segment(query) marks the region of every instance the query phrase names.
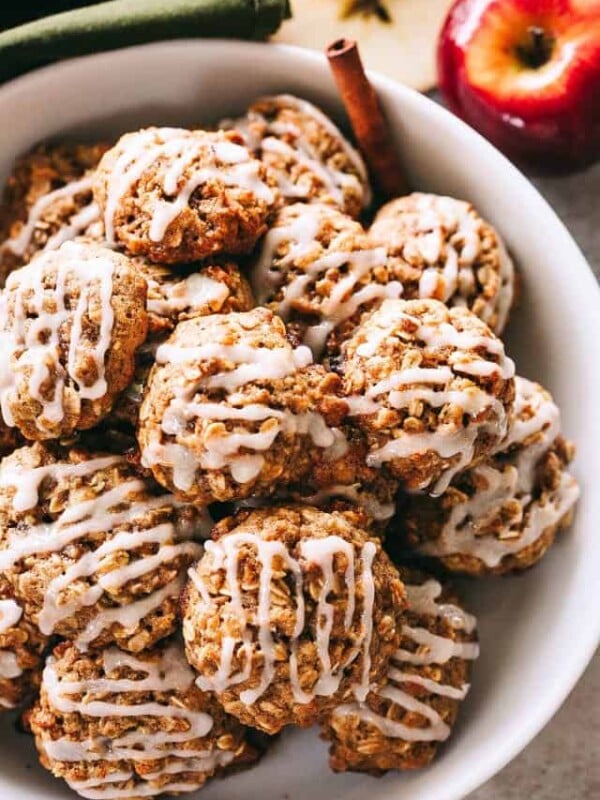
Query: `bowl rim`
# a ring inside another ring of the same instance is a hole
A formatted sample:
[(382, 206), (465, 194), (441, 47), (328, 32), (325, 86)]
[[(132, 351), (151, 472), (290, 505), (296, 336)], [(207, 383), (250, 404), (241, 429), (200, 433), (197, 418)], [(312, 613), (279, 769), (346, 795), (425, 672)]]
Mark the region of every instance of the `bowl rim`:
[[(515, 165), (484, 137), (448, 110), (425, 95), (373, 70), (368, 70), (369, 77), (378, 91), (382, 90), (395, 103), (402, 97), (409, 104), (425, 107), (430, 115), (455, 128), (467, 145), (478, 149), (508, 173), (508, 180), (516, 185), (525, 202), (533, 202), (561, 237), (563, 246), (571, 253), (571, 279), (577, 286), (577, 290), (591, 297), (600, 312), (600, 287), (589, 264), (575, 240), (544, 196)], [(438, 794), (436, 800), (461, 800), (491, 778), (516, 757), (541, 731), (563, 704), (578, 682), (600, 643), (600, 615), (596, 615), (595, 624), (588, 625), (586, 633), (579, 641), (576, 653), (572, 653), (562, 681), (541, 697), (504, 745), (501, 751), (488, 756), (453, 778), (452, 785)], [(32, 88), (51, 74), (53, 78), (72, 72), (82, 62), (101, 65), (109, 60), (145, 51), (168, 52), (174, 49), (186, 50), (200, 46), (215, 49), (231, 45), (257, 55), (267, 48), (280, 51), (282, 55), (313, 66), (324, 63), (324, 54), (300, 47), (281, 43), (246, 41), (223, 37), (207, 39), (167, 39), (69, 58), (35, 69), (0, 85), (0, 107), (13, 96)], [(600, 574), (597, 580), (600, 592)]]

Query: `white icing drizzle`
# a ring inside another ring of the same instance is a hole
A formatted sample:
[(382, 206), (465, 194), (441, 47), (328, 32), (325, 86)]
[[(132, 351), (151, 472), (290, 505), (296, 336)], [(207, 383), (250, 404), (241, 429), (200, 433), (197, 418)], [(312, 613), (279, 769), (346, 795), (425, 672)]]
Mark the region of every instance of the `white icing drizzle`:
[(39, 490), (44, 480), (49, 479), (55, 482), (75, 477), (86, 477), (120, 462), (118, 456), (107, 456), (71, 464), (51, 464), (34, 468), (26, 468), (12, 461), (5, 460), (0, 463), (0, 488), (5, 489), (11, 488), (16, 489), (11, 501), (13, 509), (17, 512), (23, 512), (34, 508), (39, 500)]
[[(433, 696), (444, 696), (460, 702), (465, 698), (469, 689), (468, 683), (458, 687), (444, 684), (420, 674), (404, 670), (405, 665), (423, 666), (446, 663), (453, 658), (472, 660), (479, 656), (479, 645), (474, 642), (459, 642), (431, 633), (427, 628), (403, 625), (402, 635), (419, 645), (415, 652), (401, 648), (395, 653), (388, 671), (388, 683), (377, 691), (377, 697), (385, 699), (405, 710), (422, 716), (428, 723), (425, 727), (410, 726), (375, 712), (366, 702), (346, 704), (339, 707), (334, 711), (334, 718), (357, 717), (363, 722), (379, 729), (384, 736), (409, 742), (424, 742), (445, 741), (451, 733), (450, 729), (436, 710), (425, 701), (418, 699), (408, 692), (402, 689), (403, 685), (417, 685)], [(475, 630), (476, 620), (457, 606), (438, 602), (443, 587), (435, 580), (431, 579), (420, 585), (406, 585), (410, 611), (425, 618), (430, 616), (441, 617), (449, 621), (454, 630), (463, 630), (469, 634)]]
[[(580, 491), (576, 481), (568, 472), (563, 472), (558, 486), (543, 493), (539, 499), (535, 498), (537, 466), (560, 433), (560, 412), (546, 391), (524, 378), (517, 376), (515, 403), (507, 435), (497, 450), (499, 456), (473, 468), (470, 473), (477, 490), (463, 501), (453, 506), (438, 539), (425, 541), (416, 548), (423, 554), (440, 557), (461, 554), (469, 555), (479, 559), (490, 568), (498, 566), (504, 557), (519, 552), (535, 543), (548, 529), (557, 525), (578, 499)], [(498, 537), (490, 531), (500, 519), (505, 519), (502, 532)], [(508, 502), (513, 506), (510, 514), (501, 515)]]
[[(441, 664), (445, 663), (452, 658), (471, 659), (477, 658), (479, 653), (479, 645), (471, 642), (456, 642), (448, 638), (431, 633), (427, 628), (402, 625), (403, 636), (410, 639), (419, 645), (419, 649), (415, 652), (400, 648), (396, 653), (396, 659), (408, 664), (420, 665)], [(420, 652), (422, 647), (425, 652)]]
[[(447, 430), (445, 426), (441, 426), (434, 432), (412, 433), (401, 432), (398, 437), (389, 441), (381, 447), (371, 452), (367, 457), (367, 465), (374, 467), (380, 467), (388, 461), (401, 458), (408, 458), (416, 454), (434, 451), (443, 459), (455, 459), (453, 465), (446, 467), (442, 475), (430, 490), (431, 495), (437, 496), (443, 493), (448, 487), (453, 478), (470, 464), (474, 455), (474, 447), (478, 431), (475, 427)], [(429, 484), (425, 482), (421, 488), (425, 488)]]
[(515, 402), (509, 421), (507, 436), (497, 448), (497, 453), (511, 453), (512, 460), (518, 470), (518, 491), (528, 493), (533, 489), (535, 481), (535, 469), (541, 458), (547, 451), (560, 433), (561, 428), (560, 411), (550, 396), (542, 387), (520, 376), (515, 376)]
[(489, 362), (491, 369), (504, 379), (512, 378), (514, 374), (514, 362), (506, 356), (502, 341), (496, 337), (459, 330), (450, 323), (441, 321), (427, 322), (404, 311), (404, 301), (389, 299), (382, 304), (377, 314), (378, 332), (373, 331), (370, 340), (360, 345), (357, 351), (360, 355), (367, 357), (375, 355), (380, 344), (388, 338), (390, 328), (396, 327), (399, 321), (403, 319), (407, 321), (412, 329), (411, 336), (427, 347), (436, 349), (450, 347), (458, 352), (451, 354), (449, 365), (455, 371), (471, 374), (481, 374), (477, 372), (470, 373), (469, 369), (477, 369), (477, 364), (482, 361), (487, 364), (483, 356), (467, 351), (479, 349), (483, 349), (487, 355), (496, 357), (498, 362)]
[[(193, 791), (201, 786), (206, 775), (200, 775), (195, 779), (189, 775), (181, 782), (169, 783), (169, 776), (184, 773), (212, 773), (218, 767), (231, 763), (235, 756), (233, 751), (221, 751), (209, 745), (188, 746), (210, 734), (214, 719), (207, 713), (186, 708), (184, 704), (163, 699), (156, 701), (135, 702), (121, 700), (122, 695), (134, 693), (156, 693), (162, 695), (188, 690), (193, 684), (194, 676), (178, 645), (172, 644), (165, 648), (156, 659), (143, 659), (111, 647), (103, 653), (103, 670), (106, 677), (71, 682), (58, 674), (55, 657), (50, 657), (44, 671), (43, 682), (50, 705), (58, 712), (101, 719), (108, 718), (137, 717), (144, 719), (183, 720), (186, 729), (170, 732), (164, 725), (158, 731), (141, 735), (134, 729), (108, 741), (98, 738), (76, 740), (66, 737), (42, 742), (48, 759), (65, 762), (133, 762), (131, 770), (108, 771), (106, 777), (96, 777), (86, 780), (70, 780), (69, 785), (83, 797), (103, 799), (152, 796), (168, 789), (169, 793)], [(136, 761), (159, 761), (156, 771), (142, 775), (134, 771)], [(114, 678), (116, 669), (127, 667), (141, 674), (138, 678)], [(125, 788), (118, 785), (132, 780), (132, 786)]]
[[(479, 559), (490, 568), (497, 567), (505, 556), (517, 553), (537, 542), (544, 532), (558, 524), (579, 498), (580, 490), (575, 478), (565, 471), (561, 476), (558, 487), (545, 494), (538, 500), (532, 500), (531, 496), (520, 494), (518, 490), (519, 475), (518, 468), (509, 465), (502, 469), (485, 463), (474, 468), (473, 472), (478, 482), (485, 481), (486, 489), (480, 489), (468, 500), (454, 506), (439, 538), (419, 545), (418, 549), (422, 554), (441, 557), (457, 554), (470, 555)], [(486, 532), (486, 528), (501, 511), (504, 503), (515, 499), (519, 500), (520, 512), (499, 537)]]
[[(95, 534), (106, 533), (110, 537), (93, 550), (86, 550), (68, 564), (62, 573), (48, 582), (38, 621), (39, 629), (46, 635), (53, 634), (62, 621), (101, 601), (102, 597), (182, 556), (197, 558), (202, 554), (201, 544), (189, 540), (192, 531), (177, 528), (171, 521), (147, 528), (141, 527), (141, 519), (152, 510), (175, 504), (173, 496), (163, 495), (136, 500), (134, 495), (146, 492), (146, 483), (136, 478), (132, 478), (89, 499), (66, 507), (54, 522), (32, 525), (25, 536), (18, 528), (7, 531), (8, 548), (0, 552), (0, 569), (8, 569), (23, 558), (56, 553)], [(119, 458), (104, 458), (78, 464), (55, 464), (33, 470), (14, 467), (10, 471), (0, 470), (0, 485), (18, 485), (23, 482), (13, 500), (23, 511), (35, 504), (40, 483), (46, 478), (59, 482), (75, 475), (91, 478), (98, 471), (119, 462)], [(111, 624), (118, 623), (128, 632), (133, 632), (145, 616), (159, 606), (166, 598), (176, 596), (184, 580), (182, 575), (165, 586), (126, 606), (98, 610), (76, 641), (83, 650)], [(154, 553), (131, 559), (127, 565), (119, 567), (111, 566), (111, 555), (119, 551), (131, 553), (142, 547), (150, 547)], [(70, 596), (69, 589), (83, 582), (83, 589)], [(112, 533), (116, 526), (131, 526), (131, 530)]]
[[(7, 249), (17, 256), (23, 256), (31, 243), (35, 231), (43, 215), (54, 203), (67, 198), (74, 199), (76, 195), (92, 191), (93, 176), (89, 175), (71, 182), (38, 198), (29, 210), (27, 219), (17, 235), (5, 241), (0, 247), (0, 254)], [(57, 249), (63, 242), (73, 239), (99, 218), (100, 214), (98, 206), (92, 202), (78, 211), (48, 239), (41, 251)]]
[[(423, 270), (419, 283), (419, 297), (424, 298), (434, 298), (453, 305), (467, 305), (468, 299), (478, 292), (473, 271), (483, 248), (482, 231), (482, 221), (468, 203), (449, 197), (430, 194), (416, 193), (411, 196), (416, 208), (400, 212), (406, 221), (395, 234), (393, 226), (395, 219), (393, 201), (389, 211), (385, 211), (379, 221), (375, 220), (375, 233), (379, 226), (381, 235), (388, 233), (393, 240), (398, 237), (405, 258), (411, 263), (422, 259), (428, 266)], [(514, 289), (514, 266), (499, 235), (496, 233), (499, 263), (498, 278), (500, 284), (496, 293), (487, 298), (481, 291), (478, 296), (483, 303), (478, 315), (489, 325), (495, 318), (494, 331), (499, 334), (504, 329), (513, 299)]]
[[(404, 312), (402, 301), (385, 300), (377, 313), (378, 326), (368, 340), (357, 348), (358, 356), (376, 360), (378, 348), (388, 339), (390, 329), (403, 317), (415, 326), (413, 337), (427, 348), (453, 348), (447, 364), (432, 368), (415, 367), (396, 371), (369, 388), (363, 396), (347, 398), (351, 415), (370, 415), (382, 409), (381, 397), (385, 396), (387, 404), (398, 410), (408, 409), (415, 401), (424, 403), (435, 409), (449, 404), (460, 407), (464, 413), (473, 418), (490, 409), (495, 416), (494, 431), (506, 431), (508, 421), (502, 402), (474, 384), (461, 389), (445, 388), (462, 374), (477, 376), (496, 373), (505, 380), (514, 376), (514, 363), (505, 355), (502, 342), (495, 337), (473, 334), (467, 331), (459, 331), (449, 323), (443, 322), (430, 324)], [(396, 437), (369, 454), (366, 462), (371, 466), (380, 467), (387, 461), (411, 456), (432, 450), (445, 459), (455, 459), (454, 464), (444, 472), (433, 488), (433, 494), (440, 494), (447, 488), (453, 477), (471, 462), (477, 437), (484, 426), (473, 424), (457, 429), (455, 424), (440, 424), (437, 430), (415, 433), (398, 430)], [(468, 352), (475, 349), (484, 349), (486, 353), (497, 358), (497, 362), (485, 360), (480, 354)]]
[(321, 489), (312, 495), (302, 495), (303, 502), (318, 507), (325, 505), (333, 498), (343, 498), (363, 507), (374, 521), (384, 521), (389, 519), (394, 515), (396, 507), (394, 502), (385, 503), (378, 500), (374, 493), (367, 488), (366, 490), (358, 483), (346, 485), (342, 484), (334, 484)]
[(476, 617), (454, 604), (442, 603), (438, 601), (442, 592), (442, 587), (436, 579), (428, 579), (424, 583), (415, 585), (406, 585), (405, 588), (407, 596), (409, 609), (418, 614), (443, 618), (454, 630), (464, 630), (468, 635), (475, 631), (477, 623)]
[[(179, 575), (163, 587), (152, 592), (141, 599), (129, 603), (125, 606), (121, 606), (99, 610), (86, 627), (75, 639), (75, 643), (82, 652), (86, 651), (92, 642), (113, 624), (118, 624), (127, 636), (138, 629), (140, 621), (161, 607), (165, 601), (178, 598), (185, 584), (185, 576)], [(200, 545), (198, 547), (197, 558), (201, 555)]]
[[(328, 297), (319, 297), (319, 307), (314, 309), (320, 318), (319, 322), (308, 327), (304, 341), (318, 358), (330, 333), (343, 322), (353, 316), (360, 307), (373, 301), (400, 297), (403, 287), (397, 280), (384, 284), (372, 282), (358, 289), (359, 282), (372, 270), (387, 263), (387, 255), (384, 247), (352, 251), (328, 251), (316, 258), (320, 248), (316, 241), (321, 223), (331, 212), (325, 206), (315, 205), (298, 207), (298, 214), (286, 224), (271, 228), (263, 240), (263, 245), (251, 274), (251, 282), (259, 304), (268, 302), (280, 287), (283, 295), (276, 308), (276, 313), (286, 321), (291, 317), (295, 302), (301, 299), (310, 286), (321, 279), (328, 271), (344, 267), (345, 271)], [(289, 244), (288, 254), (277, 259), (277, 269), (272, 268), (277, 251), (284, 242)]]
[(229, 295), (229, 289), (225, 284), (200, 273), (193, 273), (181, 281), (162, 283), (145, 276), (148, 284), (149, 296), (147, 302), (147, 311), (164, 317), (191, 309), (220, 309)]
[[(0, 636), (7, 633), (10, 629), (17, 625), (21, 618), (23, 612), (21, 607), (12, 599), (2, 599), (0, 602)], [(23, 671), (18, 662), (16, 654), (7, 650), (0, 650), (0, 680), (5, 679), (10, 680), (19, 677)], [(7, 708), (12, 707), (9, 702), (0, 698), (0, 705)]]
[[(227, 127), (234, 127), (246, 136), (248, 146), (257, 151), (279, 155), (304, 167), (315, 175), (334, 200), (344, 207), (344, 191), (348, 189), (358, 193), (362, 198), (363, 209), (367, 207), (372, 200), (366, 167), (360, 154), (348, 141), (330, 118), (308, 101), (286, 94), (260, 99), (257, 104), (265, 103), (281, 109), (292, 109), (307, 117), (311, 118), (336, 140), (356, 171), (357, 175), (333, 167), (325, 161), (299, 125), (269, 119), (253, 107), (245, 118), (221, 123)], [(280, 190), (287, 199), (310, 199), (310, 183), (303, 182), (301, 175), (297, 183), (293, 181), (287, 171), (276, 169), (275, 173)], [(257, 122), (264, 131), (258, 139), (250, 130)], [(284, 136), (293, 138), (293, 144), (283, 140)]]
[(18, 623), (22, 616), (22, 609), (16, 601), (12, 599), (2, 599), (0, 602), (0, 634), (4, 634)]
[[(269, 204), (273, 202), (273, 192), (260, 177), (261, 165), (246, 148), (225, 140), (216, 140), (205, 147), (202, 133), (176, 128), (150, 128), (122, 138), (118, 144), (119, 154), (112, 167), (107, 186), (104, 219), (107, 242), (115, 244), (114, 219), (120, 203), (147, 171), (153, 168), (157, 162), (165, 165), (162, 169), (162, 189), (165, 196), (172, 199), (154, 199), (150, 212), (149, 238), (156, 243), (162, 241), (169, 227), (187, 206), (194, 192), (208, 181), (215, 180), (225, 186), (237, 187), (253, 193), (257, 198)], [(203, 149), (211, 153), (211, 164), (201, 167), (191, 167)], [(191, 175), (185, 176), (191, 168)]]
[[(237, 408), (235, 394), (229, 395), (228, 402), (194, 401), (196, 393), (222, 389), (233, 394), (251, 381), (277, 380), (293, 374), (312, 362), (311, 352), (305, 346), (294, 349), (286, 347), (272, 349), (241, 344), (226, 345), (215, 342), (195, 347), (164, 344), (157, 350), (157, 363), (195, 364), (216, 358), (233, 366), (216, 374), (201, 378), (190, 386), (177, 389), (163, 416), (161, 427), (165, 434), (175, 436), (185, 431), (190, 421), (199, 419), (241, 422), (261, 422), (260, 430), (251, 433), (243, 426), (232, 431), (222, 430), (203, 438), (203, 452), (198, 456), (185, 446), (175, 443), (152, 443), (143, 450), (142, 459), (144, 466), (159, 464), (173, 468), (173, 482), (179, 490), (188, 491), (193, 484), (198, 469), (208, 470), (229, 469), (232, 477), (237, 483), (247, 483), (258, 476), (265, 462), (262, 453), (270, 448), (279, 435), (309, 435), (316, 446), (323, 448), (334, 457), (340, 457), (340, 432), (327, 426), (321, 414), (313, 411), (295, 414), (286, 409), (277, 409), (265, 404), (251, 404)], [(251, 453), (241, 453), (242, 448)]]
[(366, 542), (362, 549), (361, 558), (362, 569), (361, 574), (361, 583), (363, 591), (363, 602), (361, 616), (362, 656), (361, 680), (353, 685), (353, 694), (357, 701), (362, 702), (366, 700), (370, 687), (371, 651), (371, 645), (373, 630), (373, 616), (375, 597), (375, 586), (373, 578), (372, 566), (376, 553), (376, 545), (372, 542)]
[[(211, 571), (221, 570), (225, 571), (226, 593), (230, 597), (225, 618), (237, 621), (241, 632), (238, 636), (223, 636), (221, 644), (221, 658), (218, 671), (212, 676), (200, 675), (196, 684), (205, 691), (222, 692), (234, 685), (245, 682), (251, 675), (253, 650), (262, 656), (261, 680), (258, 687), (241, 692), (240, 701), (249, 706), (259, 699), (273, 682), (275, 675), (275, 651), (271, 628), (271, 590), (274, 558), (280, 559), (293, 580), (296, 611), (295, 627), (291, 637), (290, 682), (295, 703), (307, 704), (317, 696), (331, 696), (337, 691), (348, 666), (362, 654), (362, 672), (360, 680), (352, 689), (357, 697), (365, 697), (369, 689), (370, 655), (373, 622), (374, 586), (372, 566), (376, 551), (375, 543), (368, 542), (363, 545), (360, 560), (360, 578), (356, 577), (356, 557), (353, 545), (338, 536), (302, 540), (299, 545), (300, 559), (293, 558), (284, 544), (278, 541), (267, 541), (252, 533), (233, 533), (218, 540), (206, 542), (206, 554), (212, 557)], [(358, 581), (362, 589), (363, 601), (361, 605), (361, 634), (346, 663), (333, 665), (329, 652), (334, 610), (328, 599), (335, 587), (334, 558), (342, 554), (346, 561), (344, 580), (347, 596), (344, 625), (349, 632), (354, 622)], [(305, 691), (301, 685), (297, 655), (298, 643), (306, 624), (303, 575), (308, 564), (316, 564), (322, 573), (323, 579), (317, 602), (317, 617), (316, 646), (320, 666), (319, 677), (310, 691)], [(240, 556), (244, 548), (252, 548), (260, 565), (259, 601), (257, 610), (251, 619), (245, 607), (238, 572)], [(192, 568), (190, 576), (198, 592), (200, 608), (210, 611), (213, 601), (200, 575)], [(234, 654), (245, 665), (237, 672), (232, 672)]]
[[(4, 369), (0, 371), (0, 405), (4, 421), (11, 426), (15, 424), (10, 405), (17, 402), (19, 384), (25, 379), (28, 394), (40, 403), (42, 410), (37, 419), (38, 431), (47, 432), (64, 418), (63, 395), (68, 380), (75, 384), (81, 399), (97, 400), (106, 394), (105, 361), (111, 342), (114, 314), (111, 303), (113, 288), (113, 262), (110, 256), (74, 242), (66, 242), (60, 249), (40, 255), (29, 264), (8, 276), (2, 302), (2, 327), (0, 337), (3, 348)], [(96, 371), (95, 381), (87, 385), (78, 372), (78, 360), (83, 353), (89, 354)], [(95, 346), (84, 342), (83, 319), (87, 315), (99, 320), (98, 338)], [(73, 309), (67, 303), (68, 281), (74, 279), (79, 286), (79, 296)], [(70, 325), (68, 352), (65, 365), (61, 364), (61, 333)], [(55, 289), (44, 288), (43, 275), (55, 273)], [(54, 384), (51, 400), (43, 396), (42, 389), (50, 380)], [(12, 321), (8, 320), (8, 304), (12, 305)]]

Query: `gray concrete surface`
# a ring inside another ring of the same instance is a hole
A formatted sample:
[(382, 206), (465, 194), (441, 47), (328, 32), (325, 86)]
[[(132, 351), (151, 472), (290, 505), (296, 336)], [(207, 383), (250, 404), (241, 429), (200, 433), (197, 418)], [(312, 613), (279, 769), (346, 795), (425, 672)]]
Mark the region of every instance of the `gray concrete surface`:
[[(468, 800), (600, 800), (600, 651), (561, 710), (521, 755), (490, 781), (470, 796)], [(534, 182), (566, 224), (584, 252), (600, 281), (600, 163), (581, 175), (556, 178), (536, 178)]]

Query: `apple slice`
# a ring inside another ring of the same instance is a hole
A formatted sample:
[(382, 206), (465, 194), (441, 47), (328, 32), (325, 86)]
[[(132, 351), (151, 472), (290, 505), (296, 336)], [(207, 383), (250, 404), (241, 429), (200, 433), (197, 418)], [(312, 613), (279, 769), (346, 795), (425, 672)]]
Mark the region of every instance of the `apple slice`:
[(369, 68), (378, 70), (413, 88), (424, 91), (431, 89), (436, 83), (435, 52), (438, 33), (451, 0), (292, 0), (293, 18), (284, 24), (272, 40), (301, 46), (322, 51), (333, 40), (343, 37), (358, 40), (364, 64)]

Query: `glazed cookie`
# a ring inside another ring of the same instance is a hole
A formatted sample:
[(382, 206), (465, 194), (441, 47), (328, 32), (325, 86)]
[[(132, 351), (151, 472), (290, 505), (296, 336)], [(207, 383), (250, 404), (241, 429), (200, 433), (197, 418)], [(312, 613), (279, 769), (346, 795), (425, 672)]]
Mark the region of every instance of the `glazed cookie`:
[(73, 450), (67, 453), (55, 452), (39, 443), (16, 451), (0, 463), (0, 570), (11, 585), (26, 614), (46, 636), (56, 634), (72, 640), (82, 649), (100, 647), (113, 642), (135, 653), (172, 633), (176, 625), (178, 597), (183, 585), (185, 569), (203, 552), (197, 538), (207, 529), (207, 514), (177, 504), (171, 496), (163, 494), (151, 480), (141, 478), (126, 460), (118, 456), (96, 455)]
[(66, 242), (58, 250), (41, 253), (28, 265), (10, 273), (0, 303), (0, 342), (2, 346), (0, 377), (0, 405), (5, 423), (17, 427), (28, 439), (55, 439), (95, 425), (109, 412), (117, 396), (128, 384), (133, 376), (135, 350), (145, 339), (147, 327), (146, 285), (124, 256), (94, 244)]
[(347, 410), (346, 403), (337, 396), (340, 390), (339, 378), (311, 362), (310, 351), (304, 347), (293, 349), (287, 340), (284, 323), (267, 309), (259, 308), (250, 312), (197, 318), (180, 323), (167, 343), (160, 346), (140, 413), (139, 439), (144, 465), (150, 468), (158, 481), (185, 501), (203, 504), (275, 493), (277, 487), (303, 475), (310, 469), (313, 452), (325, 450), (332, 459), (345, 451), (344, 437), (337, 428)]
[(391, 656), (398, 646), (404, 598), (402, 582), (379, 544), (340, 513), (326, 513), (310, 507), (280, 507), (242, 512), (223, 520), (215, 527), (203, 557), (193, 569), (182, 599), (183, 628), (187, 657), (198, 673), (198, 686), (214, 693), (227, 711), (246, 723), (272, 734), (291, 724), (307, 727), (336, 705), (354, 696), (363, 701), (371, 686), (382, 683)]
[(307, 101), (287, 94), (260, 99), (251, 106), (244, 117), (222, 123), (227, 127), (233, 127), (242, 133), (247, 145), (269, 168), (276, 177), (281, 196), (288, 202), (325, 202), (333, 204), (356, 218), (372, 199), (366, 167), (359, 153), (345, 138), (338, 128), (323, 112)]
[(322, 725), (322, 736), (331, 742), (330, 765), (335, 772), (348, 770), (378, 774), (388, 771), (421, 768), (428, 765), (436, 755), (440, 743), (448, 739), (457, 716), (460, 705), (468, 693), (471, 661), (479, 656), (479, 648), (477, 642), (475, 618), (463, 610), (458, 599), (451, 590), (425, 574), (401, 568), (400, 575), (405, 584), (408, 602), (400, 646), (392, 658), (385, 687), (369, 693), (364, 703), (347, 703), (336, 708)]
[(269, 307), (287, 322), (291, 331), (310, 348), (318, 358), (326, 347), (329, 353), (337, 353), (341, 342), (351, 334), (365, 311), (373, 309), (385, 298), (398, 298), (402, 292), (402, 285), (394, 279), (387, 266), (386, 248), (372, 246), (360, 224), (331, 206), (319, 203), (309, 206), (298, 204), (280, 209), (264, 240), (251, 272), (251, 281), (258, 302)]
[(574, 447), (561, 436), (559, 411), (548, 392), (539, 385), (517, 376), (515, 405), (507, 437), (493, 456), (455, 478), (445, 493), (437, 498), (407, 497), (402, 517), (408, 543), (418, 554), (439, 559), (448, 570), (477, 575), (492, 573), (500, 574), (530, 567), (539, 561), (553, 542), (558, 531), (570, 524), (579, 492), (578, 483), (566, 469), (573, 456)]
[(0, 229), (3, 242), (0, 246), (0, 286), (4, 285), (5, 276), (13, 269), (28, 263), (38, 251), (56, 249), (64, 242), (84, 233), (89, 236), (89, 229), (99, 218), (99, 210), (92, 197), (93, 172), (108, 145), (61, 144), (57, 145), (41, 145), (18, 160), (6, 184), (0, 215)]
[(454, 475), (491, 452), (505, 436), (514, 396), (514, 364), (505, 356), (503, 344), (478, 317), (465, 308), (448, 308), (436, 300), (386, 300), (380, 308), (365, 319), (342, 348), (341, 368), (349, 404), (357, 424), (366, 434), (371, 448), (367, 460), (370, 466), (384, 468), (411, 490), (429, 490), (436, 494), (444, 492)]
[(146, 342), (137, 350), (135, 372), (130, 383), (118, 398), (106, 422), (106, 427), (134, 432), (137, 427), (141, 405), (149, 374), (155, 362), (157, 347), (166, 340), (180, 321), (218, 313), (241, 312), (251, 310), (255, 304), (249, 284), (236, 265), (230, 262), (191, 265), (188, 269), (175, 271), (171, 267), (154, 264), (140, 257), (133, 257), (132, 261), (146, 280), (148, 287), (148, 334)]
[(84, 798), (96, 799), (141, 798), (188, 793), (200, 788), (213, 775), (251, 764), (260, 755), (247, 740), (245, 729), (206, 694), (195, 686), (193, 673), (186, 661), (179, 641), (171, 641), (134, 656), (113, 646), (95, 653), (82, 653), (69, 642), (58, 645), (44, 670), (40, 699), (28, 717), (42, 765)]
[(467, 306), (499, 336), (504, 328), (515, 296), (515, 273), (513, 264), (500, 237), (493, 227), (480, 216), (471, 204), (449, 197), (430, 194), (414, 193), (391, 201), (380, 209), (368, 234), (375, 246), (386, 246), (395, 277), (403, 283), (405, 299), (433, 298), (452, 306)]
[(123, 246), (131, 255), (142, 255), (160, 263), (186, 263), (223, 253), (241, 254), (250, 252), (266, 227), (277, 193), (265, 166), (250, 154), (239, 134), (168, 128), (150, 128), (125, 135), (102, 157), (94, 183), (94, 196), (100, 207), (108, 243)]
[(24, 617), (22, 605), (16, 601), (12, 588), (4, 577), (0, 575), (0, 711), (16, 708), (35, 693), (40, 683), (43, 664), (43, 654), (49, 640), (29, 621)]

